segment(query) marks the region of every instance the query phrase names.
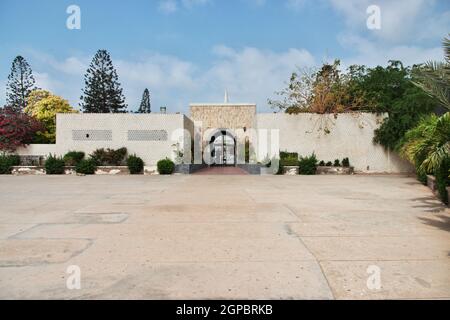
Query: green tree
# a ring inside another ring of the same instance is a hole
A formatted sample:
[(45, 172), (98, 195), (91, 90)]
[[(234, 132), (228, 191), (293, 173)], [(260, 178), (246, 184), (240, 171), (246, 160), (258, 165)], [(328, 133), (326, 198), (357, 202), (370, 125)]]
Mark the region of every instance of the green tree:
[(8, 76), (7, 89), (6, 87), (7, 96), (7, 100), (6, 98), (7, 105), (17, 112), (22, 112), (26, 105), (27, 99), (30, 93), (35, 87), (35, 80), (33, 76), (31, 68), (26, 60), (22, 56), (18, 56), (13, 60), (10, 74)]
[(143, 93), (143, 94), (140, 106), (138, 110), (138, 113), (151, 113), (151, 109), (150, 96), (149, 90), (146, 88)]
[(121, 113), (126, 112), (126, 108), (125, 99), (122, 93), (122, 89), (118, 81), (118, 77), (109, 54), (106, 50), (99, 50), (94, 57), (85, 75), (85, 85), (80, 105), (84, 112), (89, 113)]
[(47, 91), (43, 90), (34, 90), (29, 94), (27, 106), (24, 111), (27, 114), (38, 120), (43, 126), (43, 130), (37, 132), (34, 141), (36, 143), (55, 143), (56, 139), (56, 113), (74, 113), (78, 111), (71, 107), (68, 101)]
[(359, 73), (354, 79), (354, 85), (356, 89), (364, 92), (364, 103), (369, 106), (372, 111), (387, 113), (388, 117), (386, 117), (380, 127), (375, 130), (374, 142), (382, 145), (386, 148), (392, 150), (398, 150), (400, 142), (406, 132), (417, 124), (421, 117), (432, 112), (437, 106), (437, 102), (411, 83), (413, 71), (417, 67), (405, 68), (400, 61), (389, 61), (387, 67), (378, 66), (374, 68), (369, 68)]
[(416, 79), (413, 83), (420, 88), (430, 96), (438, 100), (443, 107), (450, 111), (450, 39), (446, 37), (443, 41), (443, 45), (445, 54), (445, 58), (444, 62), (436, 62), (430, 61), (417, 69), (415, 73)]

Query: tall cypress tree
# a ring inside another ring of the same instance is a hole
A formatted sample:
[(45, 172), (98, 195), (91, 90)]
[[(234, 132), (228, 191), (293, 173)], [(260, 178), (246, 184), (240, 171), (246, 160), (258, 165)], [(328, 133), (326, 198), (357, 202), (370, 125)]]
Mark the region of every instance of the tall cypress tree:
[(151, 109), (150, 96), (149, 90), (146, 88), (143, 93), (143, 94), (140, 106), (138, 110), (138, 113), (151, 113)]
[(17, 56), (13, 61), (11, 69), (11, 73), (8, 75), (7, 90), (7, 104), (16, 112), (22, 112), (26, 105), (27, 101), (26, 101), (31, 91), (35, 89), (35, 80), (32, 74), (31, 68), (25, 59), (21, 56)]
[(118, 81), (118, 77), (109, 54), (106, 50), (99, 50), (94, 57), (85, 75), (85, 86), (81, 99), (80, 105), (85, 113), (122, 113), (126, 112), (126, 108), (125, 99), (122, 93), (122, 89)]

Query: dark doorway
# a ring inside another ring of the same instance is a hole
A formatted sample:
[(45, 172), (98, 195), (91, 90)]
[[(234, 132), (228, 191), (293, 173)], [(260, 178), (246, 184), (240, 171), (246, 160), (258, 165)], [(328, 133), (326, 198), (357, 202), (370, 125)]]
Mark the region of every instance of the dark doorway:
[(235, 166), (236, 162), (236, 140), (234, 136), (227, 130), (219, 130), (210, 138), (211, 152), (211, 157), (213, 161), (212, 165), (217, 166)]

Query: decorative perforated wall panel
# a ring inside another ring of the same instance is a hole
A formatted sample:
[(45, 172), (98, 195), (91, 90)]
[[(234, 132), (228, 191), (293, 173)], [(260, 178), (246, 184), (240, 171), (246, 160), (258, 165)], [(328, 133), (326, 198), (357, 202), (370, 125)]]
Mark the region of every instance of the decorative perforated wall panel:
[(112, 141), (112, 130), (72, 130), (72, 136), (73, 140), (78, 141)]
[(168, 134), (166, 130), (129, 130), (128, 133), (128, 140), (131, 141), (167, 141), (168, 139)]

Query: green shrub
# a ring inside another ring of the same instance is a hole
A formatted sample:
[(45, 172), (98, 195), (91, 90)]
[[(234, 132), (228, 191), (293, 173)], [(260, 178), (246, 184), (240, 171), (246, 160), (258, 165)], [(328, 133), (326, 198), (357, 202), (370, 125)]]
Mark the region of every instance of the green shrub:
[(12, 169), (12, 166), (15, 166), (20, 165), (20, 157), (17, 155), (9, 155), (3, 154), (1, 155), (0, 156), (0, 174), (10, 174)]
[(294, 152), (289, 152), (283, 151), (285, 152), (280, 152), (280, 163), (279, 161), (280, 168), (281, 168), (285, 166), (298, 166), (298, 153)]
[(446, 204), (448, 204), (449, 199), (448, 198), (448, 194), (446, 189), (450, 184), (450, 158), (447, 158), (442, 161), (441, 166), (437, 169), (435, 174), (436, 180), (437, 189), (440, 197), (442, 201)]
[(54, 155), (49, 155), (46, 160), (45, 163), (45, 170), (46, 174), (51, 175), (53, 175), (64, 174), (64, 170), (65, 164), (64, 160), (60, 157), (52, 156)]
[(130, 155), (127, 160), (127, 165), (130, 172), (130, 174), (139, 174), (143, 172), (144, 166), (144, 161), (140, 158), (135, 155)]
[(427, 185), (427, 172), (421, 169), (420, 167), (423, 160), (422, 159), (416, 159), (414, 165), (416, 173), (416, 177), (418, 181), (424, 185)]
[(281, 152), (280, 153), (280, 159), (291, 159), (293, 158), (298, 160), (298, 153), (294, 152), (289, 152), (283, 151)]
[(76, 166), (76, 171), (77, 173), (90, 175), (95, 174), (96, 169), (97, 171), (97, 166), (95, 161), (92, 159), (83, 159), (85, 160), (81, 160)]
[(333, 165), (331, 161), (328, 161), (326, 164), (326, 166), (332, 166)]
[(157, 166), (158, 172), (162, 175), (169, 175), (173, 173), (175, 168), (175, 165), (173, 161), (167, 158), (159, 161), (158, 160)]
[(350, 165), (349, 158), (347, 157), (343, 159), (342, 162), (342, 166), (345, 167), (350, 167)]
[(281, 167), (288, 166), (298, 166), (298, 159), (294, 158), (287, 158), (283, 159), (280, 159), (280, 165)]
[(417, 179), (418, 181), (424, 185), (427, 185), (427, 174), (425, 172), (421, 171), (416, 171)]
[(339, 159), (335, 159), (334, 162), (333, 166), (336, 167), (340, 167), (341, 166), (340, 161)]
[(321, 166), (325, 166), (325, 162), (322, 160), (321, 160), (318, 165)]
[(19, 155), (9, 155), (10, 160), (12, 164), (12, 166), (19, 166), (21, 162), (20, 157)]
[(314, 153), (310, 156), (306, 157), (300, 157), (300, 159), (298, 163), (299, 167), (299, 174), (304, 175), (313, 175), (316, 173), (317, 165), (318, 160), (317, 159)]
[(95, 162), (97, 166), (118, 166), (123, 164), (127, 153), (127, 149), (126, 148), (122, 148), (118, 149), (117, 150), (108, 148), (108, 149), (101, 148), (96, 150), (90, 155), (91, 159)]
[(84, 159), (85, 155), (85, 153), (83, 152), (74, 151), (70, 151), (64, 155), (63, 159), (65, 163), (66, 166), (76, 166), (80, 161)]

